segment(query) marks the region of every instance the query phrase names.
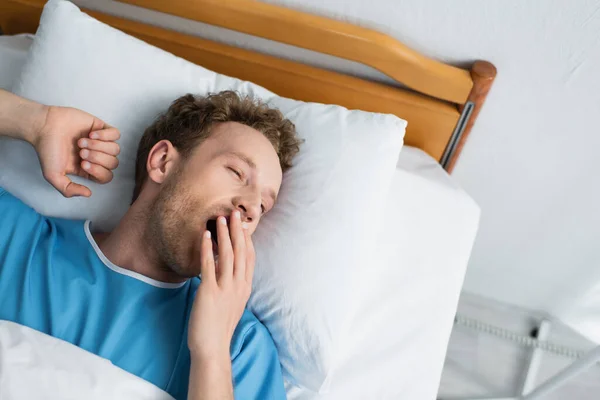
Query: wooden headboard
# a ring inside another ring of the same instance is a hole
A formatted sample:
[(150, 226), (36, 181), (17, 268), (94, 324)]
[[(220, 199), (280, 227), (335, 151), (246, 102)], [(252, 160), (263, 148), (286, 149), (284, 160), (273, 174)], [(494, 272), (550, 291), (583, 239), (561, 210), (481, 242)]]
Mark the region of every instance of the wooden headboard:
[[(424, 56), (388, 36), (373, 30), (338, 21), (252, 0), (120, 0), (123, 2), (276, 41), (362, 63), (379, 70), (410, 89), (405, 89), (354, 77), (259, 53), (234, 47), (165, 29), (93, 11), (83, 10), (93, 17), (138, 38), (197, 64), (220, 73), (254, 82), (282, 96), (308, 101), (343, 105), (347, 108), (394, 114), (408, 121), (405, 143), (422, 149), (438, 160), (447, 170), (451, 171), (482, 106), (496, 74), (496, 68), (489, 62), (477, 61), (467, 70), (448, 65)], [(36, 31), (45, 0), (1, 0), (0, 5), (0, 26), (5, 34), (32, 33)]]

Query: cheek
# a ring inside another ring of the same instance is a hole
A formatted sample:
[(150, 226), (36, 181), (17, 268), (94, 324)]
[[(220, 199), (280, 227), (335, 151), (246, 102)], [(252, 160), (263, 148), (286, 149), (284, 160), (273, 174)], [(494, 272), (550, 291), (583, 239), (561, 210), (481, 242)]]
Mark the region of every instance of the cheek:
[(221, 165), (217, 166), (208, 166), (204, 170), (196, 169), (188, 169), (183, 177), (178, 183), (178, 192), (187, 194), (186, 209), (186, 213), (190, 218), (189, 224), (195, 225), (214, 215), (232, 207), (232, 202), (236, 195), (236, 183), (228, 170)]
[(184, 181), (180, 181), (168, 195), (169, 196), (166, 200), (166, 204), (164, 217), (169, 219), (175, 230), (179, 230), (182, 234), (186, 234), (190, 229), (195, 231), (199, 228), (195, 227), (204, 216), (207, 203), (203, 195), (194, 188), (190, 188)]
[(222, 195), (231, 191), (232, 185), (232, 178), (229, 172), (224, 167), (214, 167), (196, 174), (195, 175), (191, 174), (186, 181), (187, 187), (196, 194), (209, 198)]

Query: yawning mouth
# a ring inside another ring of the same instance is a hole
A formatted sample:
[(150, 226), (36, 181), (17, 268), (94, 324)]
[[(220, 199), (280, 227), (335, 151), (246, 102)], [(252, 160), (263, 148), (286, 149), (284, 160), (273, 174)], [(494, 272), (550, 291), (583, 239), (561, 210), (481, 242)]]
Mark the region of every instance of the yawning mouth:
[[(218, 243), (217, 224), (217, 220), (218, 216), (208, 220), (206, 225), (206, 229), (211, 232), (211, 237), (213, 244), (213, 251), (216, 255), (218, 251)], [(229, 224), (229, 217), (225, 217), (227, 221), (228, 226)]]
[(218, 245), (217, 226), (217, 220), (215, 219), (211, 219), (207, 221), (206, 228), (211, 234), (211, 236), (213, 243)]

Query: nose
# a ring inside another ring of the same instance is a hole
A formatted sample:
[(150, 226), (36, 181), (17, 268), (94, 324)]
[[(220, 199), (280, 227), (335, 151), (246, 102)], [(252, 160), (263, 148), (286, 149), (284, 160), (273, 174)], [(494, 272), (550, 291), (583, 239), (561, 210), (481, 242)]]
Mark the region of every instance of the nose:
[(261, 204), (260, 198), (256, 199), (249, 197), (243, 198), (239, 196), (234, 203), (236, 209), (240, 211), (241, 215), (242, 221), (249, 223), (256, 222), (260, 217), (262, 213)]

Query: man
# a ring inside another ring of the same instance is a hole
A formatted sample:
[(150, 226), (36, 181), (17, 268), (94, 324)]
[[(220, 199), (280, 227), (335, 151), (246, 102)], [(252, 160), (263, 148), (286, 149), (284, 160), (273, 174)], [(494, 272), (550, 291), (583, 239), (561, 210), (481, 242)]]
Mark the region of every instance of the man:
[[(201, 98), (188, 95), (176, 100), (144, 133), (138, 149), (133, 203), (119, 224), (111, 233), (91, 233), (89, 223), (43, 217), (0, 187), (0, 318), (20, 323), (69, 342), (112, 361), (117, 366), (147, 380), (178, 398), (232, 399), (285, 399), (278, 354), (267, 330), (245, 307), (250, 294), (255, 258), (251, 237), (262, 216), (274, 206), (284, 171), (299, 148), (293, 124), (278, 111), (229, 91)], [(103, 183), (109, 182), (117, 165), (119, 130), (78, 109), (43, 106), (0, 90), (0, 134), (30, 142), (37, 151), (44, 177), (66, 197), (92, 195), (88, 188), (70, 181), (67, 174), (75, 174)]]

